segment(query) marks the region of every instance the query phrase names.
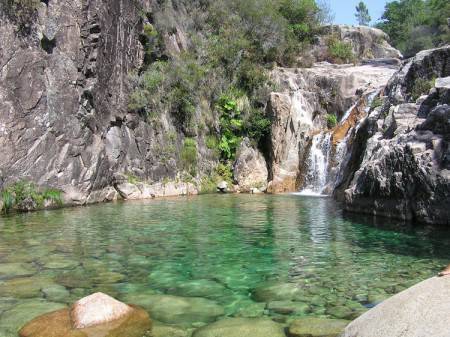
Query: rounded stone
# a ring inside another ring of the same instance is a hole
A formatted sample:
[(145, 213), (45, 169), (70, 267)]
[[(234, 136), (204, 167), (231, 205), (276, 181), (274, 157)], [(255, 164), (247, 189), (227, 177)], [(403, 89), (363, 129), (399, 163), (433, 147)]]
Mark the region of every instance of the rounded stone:
[(152, 324), (148, 314), (142, 309), (135, 307), (129, 307), (133, 309), (126, 315), (113, 321), (85, 328), (77, 329), (73, 327), (69, 309), (63, 309), (46, 314), (36, 318), (24, 326), (19, 332), (19, 337), (87, 337), (94, 336), (117, 337), (141, 337), (145, 335), (151, 330)]
[(300, 318), (293, 321), (290, 326), (288, 332), (288, 337), (338, 337), (343, 331), (350, 321), (336, 319), (316, 318), (304, 317), (306, 318)]
[(292, 300), (297, 297), (302, 293), (302, 289), (297, 286), (296, 284), (290, 283), (270, 282), (262, 284), (255, 288), (252, 294), (253, 299), (259, 302), (282, 301), (288, 300)]
[(169, 295), (144, 295), (140, 296), (133, 296), (134, 303), (146, 309), (151, 314), (153, 318), (162, 322), (170, 324), (185, 325), (192, 326), (193, 323), (200, 322), (207, 323), (212, 322), (218, 317), (224, 315), (224, 309), (215, 302), (204, 298), (186, 297), (181, 297)]
[(285, 337), (283, 327), (269, 319), (261, 318), (231, 318), (221, 320), (198, 329), (193, 333), (192, 337), (269, 337)]
[(188, 281), (181, 283), (173, 289), (170, 290), (171, 293), (182, 296), (193, 297), (197, 297), (216, 298), (221, 296), (227, 290), (224, 286), (217, 282), (211, 280), (203, 279), (195, 280)]
[(0, 266), (0, 279), (8, 279), (20, 277), (30, 276), (36, 273), (36, 270), (29, 265), (30, 264), (20, 263), (1, 263)]

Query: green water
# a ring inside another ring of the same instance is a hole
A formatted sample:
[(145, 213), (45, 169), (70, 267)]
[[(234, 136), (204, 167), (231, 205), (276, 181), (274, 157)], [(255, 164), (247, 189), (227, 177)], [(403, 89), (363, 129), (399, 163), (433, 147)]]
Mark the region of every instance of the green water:
[(269, 316), (275, 321), (287, 324), (297, 316), (313, 316), (352, 319), (387, 297), (435, 274), (450, 261), (450, 232), (438, 229), (398, 227), (381, 218), (376, 223), (363, 218), (345, 217), (338, 204), (327, 198), (312, 198), (289, 195), (272, 196), (228, 195), (208, 195), (199, 197), (106, 204), (89, 207), (46, 211), (0, 218), (0, 337), (11, 337), (23, 323), (40, 313), (57, 309), (95, 291), (103, 291), (119, 299), (144, 306), (156, 320), (190, 329), (227, 316), (250, 317)]

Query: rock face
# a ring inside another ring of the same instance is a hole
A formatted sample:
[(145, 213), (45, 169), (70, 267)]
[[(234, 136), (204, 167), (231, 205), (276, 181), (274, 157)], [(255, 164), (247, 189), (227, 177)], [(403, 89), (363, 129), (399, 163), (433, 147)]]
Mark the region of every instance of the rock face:
[(152, 324), (148, 314), (142, 309), (124, 304), (104, 294), (97, 293), (80, 300), (73, 305), (71, 309), (63, 309), (45, 314), (34, 319), (25, 325), (19, 332), (19, 337), (78, 337), (99, 336), (118, 337), (122, 336), (133, 337), (141, 337), (151, 330)]
[(370, 115), (360, 126), (354, 140), (354, 144), (343, 182), (336, 191), (336, 196), (344, 199), (347, 210), (427, 223), (450, 225), (450, 210), (447, 206), (450, 202), (450, 122), (450, 90), (447, 77), (450, 76), (450, 46), (441, 48), (422, 52), (405, 64), (388, 84), (383, 105), (371, 111)]
[(444, 337), (448, 337), (450, 328), (448, 318), (450, 314), (450, 307), (448, 301), (450, 294), (450, 277), (437, 278), (437, 277), (425, 281), (414, 286), (386, 300), (351, 323), (345, 330), (342, 337), (398, 337), (402, 336), (415, 337), (427, 336)]
[[(401, 59), (402, 55), (398, 50), (392, 47), (389, 43), (389, 38), (387, 34), (378, 29), (364, 26), (334, 25), (325, 27), (324, 31), (329, 34), (333, 34), (343, 41), (351, 44), (354, 53), (357, 59)], [(322, 38), (315, 50), (315, 54), (317, 59), (321, 60), (324, 54), (323, 51), (326, 47), (326, 38)]]
[(347, 110), (362, 96), (371, 92), (379, 90), (386, 84), (397, 69), (396, 67), (385, 63), (355, 66), (351, 65), (335, 65), (324, 62), (315, 64), (311, 69), (278, 69), (273, 72), (272, 77), (283, 90), (279, 92), (271, 94), (268, 109), (268, 113), (273, 121), (271, 132), (270, 147), (269, 174), (270, 180), (268, 192), (285, 192), (296, 191), (305, 175), (302, 165), (306, 160), (312, 136), (327, 128), (325, 114), (330, 113), (337, 113), (338, 118), (342, 118)]
[[(145, 0), (131, 2), (96, 0), (87, 2), (83, 0), (39, 1), (36, 17), (30, 24), (30, 34), (25, 36), (17, 34), (18, 27), (2, 15), (0, 19), (0, 40), (3, 46), (0, 55), (0, 145), (2, 152), (0, 159), (0, 188), (19, 179), (34, 181), (38, 186), (48, 186), (62, 190), (65, 204), (82, 204), (114, 200), (119, 196), (115, 188), (114, 174), (118, 172), (131, 174), (151, 185), (165, 180), (175, 181), (180, 170), (178, 154), (168, 154), (166, 149), (181, 146), (184, 137), (177, 129), (169, 114), (163, 113), (157, 123), (150, 124), (139, 114), (128, 112), (128, 98), (130, 94), (129, 76), (131, 72), (140, 69), (144, 61), (145, 53), (140, 38), (145, 22), (141, 13), (150, 13), (157, 2)], [(176, 34), (165, 36), (168, 53), (176, 53), (187, 46), (182, 30), (178, 29)], [(200, 170), (207, 169), (211, 164), (206, 147), (199, 141), (199, 151), (203, 153), (198, 164)], [(183, 189), (174, 189), (164, 195), (182, 193)], [(45, 41), (52, 41), (53, 47), (48, 49)], [(24, 204), (24, 210), (34, 205)]]
[(109, 296), (102, 293), (96, 293), (79, 300), (74, 303), (71, 310), (71, 316), (73, 327), (77, 329), (85, 328), (100, 324), (107, 323), (121, 318), (129, 314), (132, 310), (132, 308), (125, 304), (120, 302)]
[(250, 144), (249, 139), (245, 139), (241, 144), (236, 155), (237, 158), (234, 164), (234, 177), (239, 187), (240, 191), (245, 192), (250, 192), (252, 189), (265, 190), (268, 180), (268, 173), (266, 160), (261, 152)]

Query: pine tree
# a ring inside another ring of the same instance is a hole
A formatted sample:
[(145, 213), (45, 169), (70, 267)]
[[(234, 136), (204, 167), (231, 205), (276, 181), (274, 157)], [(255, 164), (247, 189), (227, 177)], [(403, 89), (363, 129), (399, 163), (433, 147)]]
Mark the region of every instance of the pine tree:
[(358, 21), (359, 25), (366, 26), (368, 26), (371, 20), (368, 9), (366, 5), (363, 1), (360, 1), (357, 7), (356, 8), (356, 13), (355, 15)]

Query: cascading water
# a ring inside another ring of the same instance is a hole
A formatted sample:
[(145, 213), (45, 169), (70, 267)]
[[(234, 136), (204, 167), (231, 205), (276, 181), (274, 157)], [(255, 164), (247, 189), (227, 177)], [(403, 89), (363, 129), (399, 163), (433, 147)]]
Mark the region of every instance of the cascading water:
[(311, 147), (307, 161), (308, 172), (305, 178), (305, 187), (301, 192), (301, 194), (308, 195), (322, 195), (327, 183), (328, 171), (332, 145), (331, 138), (331, 133), (321, 133), (314, 136), (313, 138)]
[[(348, 161), (349, 145), (349, 139), (354, 127), (358, 128), (361, 121), (358, 124), (348, 130), (346, 136), (336, 146), (334, 151), (332, 151), (332, 132), (321, 132), (313, 137), (309, 154), (306, 164), (307, 172), (305, 176), (305, 180), (304, 187), (299, 194), (303, 195), (322, 196), (330, 194), (332, 191), (342, 179), (342, 171)], [(365, 112), (368, 113), (373, 99), (379, 94), (378, 90), (367, 95), (367, 107)], [(358, 103), (355, 103), (351, 108), (346, 111), (339, 124), (343, 125), (349, 117), (354, 109), (357, 107)], [(331, 166), (331, 161), (337, 165)]]

